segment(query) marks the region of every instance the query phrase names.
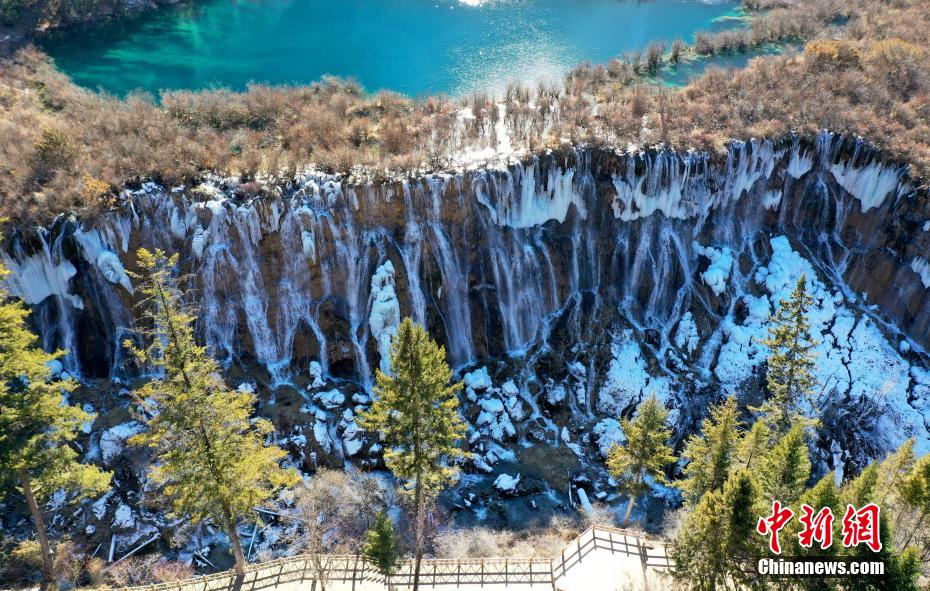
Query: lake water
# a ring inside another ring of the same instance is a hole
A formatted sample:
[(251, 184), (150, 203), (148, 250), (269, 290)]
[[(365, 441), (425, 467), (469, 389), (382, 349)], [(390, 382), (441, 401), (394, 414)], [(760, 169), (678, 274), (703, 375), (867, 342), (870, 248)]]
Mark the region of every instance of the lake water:
[(556, 81), (568, 68), (585, 61), (604, 62), (621, 53), (646, 46), (652, 40), (692, 39), (694, 32), (732, 26), (739, 1), (656, 0), (207, 0), (188, 6), (168, 8), (90, 31), (71, 32), (49, 38), (43, 45), (61, 69), (82, 85), (122, 95), (132, 90), (192, 89), (219, 86), (242, 90), (249, 82), (280, 84), (313, 82), (326, 75), (354, 78), (369, 90), (390, 89), (414, 96), (430, 93), (463, 94), (477, 89), (498, 92), (510, 81)]

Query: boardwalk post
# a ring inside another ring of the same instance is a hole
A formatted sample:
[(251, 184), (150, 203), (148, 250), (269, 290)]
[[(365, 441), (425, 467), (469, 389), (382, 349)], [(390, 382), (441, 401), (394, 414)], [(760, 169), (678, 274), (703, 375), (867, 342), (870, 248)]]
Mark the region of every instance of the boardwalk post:
[(509, 573), (509, 569), (508, 564), (509, 564), (509, 560), (506, 556), (505, 558), (504, 571), (504, 578), (505, 586), (506, 584), (507, 586), (509, 577), (508, 578)]
[(356, 577), (358, 562), (358, 556), (356, 553), (352, 574), (352, 591), (355, 591), (356, 581)]
[(481, 558), (479, 579), (480, 585), (483, 589), (484, 583), (484, 575), (485, 571), (484, 558)]
[(456, 584), (457, 586), (461, 586), (461, 559), (457, 559), (457, 567)]

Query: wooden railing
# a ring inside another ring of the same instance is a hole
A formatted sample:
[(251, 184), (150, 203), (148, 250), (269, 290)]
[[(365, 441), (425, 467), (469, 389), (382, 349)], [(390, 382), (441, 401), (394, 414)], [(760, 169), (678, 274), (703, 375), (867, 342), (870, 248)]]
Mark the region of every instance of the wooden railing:
[[(525, 584), (552, 584), (553, 576), (550, 559), (485, 558), (481, 559), (423, 559), (419, 577), (420, 584), (425, 586), (475, 584), (485, 585), (498, 584), (510, 585)], [(395, 589), (413, 586), (415, 565), (413, 561), (404, 561), (396, 573), (390, 577), (392, 585)]]
[[(550, 559), (531, 558), (422, 559), (419, 579), (421, 586), (455, 586), (467, 584), (492, 585), (548, 584), (555, 588), (555, 582), (583, 560), (590, 553), (599, 550), (639, 558), (644, 570), (669, 571), (674, 564), (668, 554), (669, 545), (622, 529), (593, 525), (567, 545), (560, 554)], [(311, 581), (324, 577), (327, 581), (358, 582), (389, 582), (363, 557), (355, 555), (325, 556), (301, 555), (248, 565), (241, 581), (230, 571), (198, 577), (184, 581), (113, 589), (109, 591), (254, 591), (275, 587), (288, 583)], [(390, 576), (391, 587), (396, 591), (402, 591), (413, 586), (415, 564), (412, 559), (400, 562), (396, 572)]]

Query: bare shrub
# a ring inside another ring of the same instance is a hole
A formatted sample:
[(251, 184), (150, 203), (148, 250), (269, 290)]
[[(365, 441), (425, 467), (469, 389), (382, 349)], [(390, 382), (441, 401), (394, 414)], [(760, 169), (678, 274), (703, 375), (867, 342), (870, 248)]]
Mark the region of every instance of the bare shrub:
[(298, 491), (293, 510), (286, 518), (297, 527), (290, 537), (295, 549), (311, 554), (311, 565), (314, 577), (325, 587), (328, 572), (332, 567), (330, 555), (347, 553), (357, 553), (365, 532), (373, 523), (378, 511), (385, 508), (385, 492), (378, 479), (358, 473), (324, 469), (319, 471)]
[(646, 69), (651, 74), (655, 74), (662, 65), (666, 48), (666, 44), (663, 42), (651, 42), (646, 49)]

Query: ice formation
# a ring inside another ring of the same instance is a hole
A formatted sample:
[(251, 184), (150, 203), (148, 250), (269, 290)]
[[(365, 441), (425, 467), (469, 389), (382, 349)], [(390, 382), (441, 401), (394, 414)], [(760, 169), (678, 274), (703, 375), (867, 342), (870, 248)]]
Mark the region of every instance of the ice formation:
[(376, 271), (371, 280), (372, 303), (369, 324), (372, 334), (376, 341), (380, 357), (380, 368), (383, 373), (390, 373), (391, 342), (400, 324), (400, 309), (394, 286), (394, 267), (390, 261), (386, 261)]

